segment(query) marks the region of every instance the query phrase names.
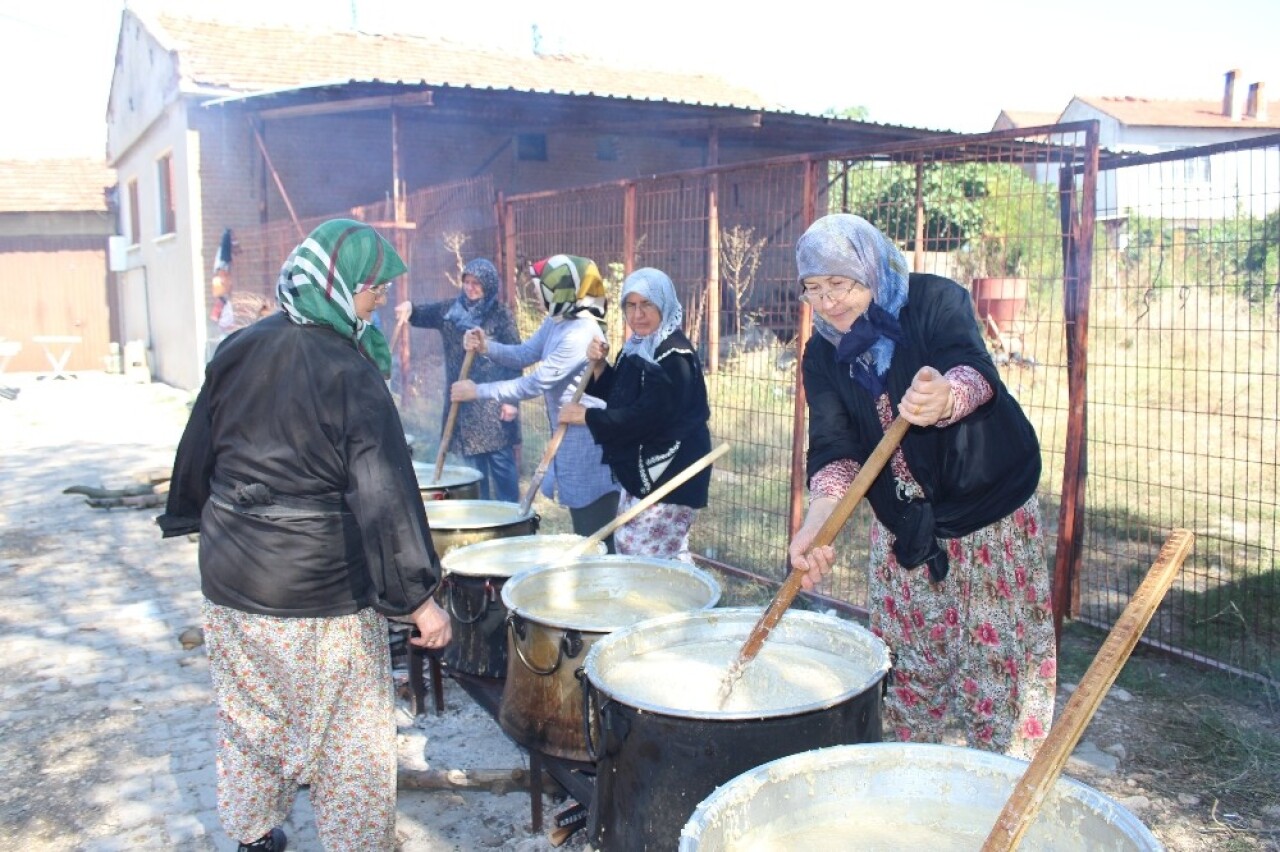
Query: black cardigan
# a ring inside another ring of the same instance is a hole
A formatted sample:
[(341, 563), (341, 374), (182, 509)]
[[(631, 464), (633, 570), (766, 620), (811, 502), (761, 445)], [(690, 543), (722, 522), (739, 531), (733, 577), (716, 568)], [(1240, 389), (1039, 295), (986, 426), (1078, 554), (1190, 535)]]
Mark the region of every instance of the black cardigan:
[[(935, 275), (910, 274), (908, 300), (899, 317), (905, 339), (896, 348), (886, 377), (886, 391), (895, 411), (918, 369), (927, 365), (943, 373), (962, 364), (978, 370), (995, 391), (992, 399), (956, 423), (943, 428), (911, 427), (901, 445), (909, 470), (924, 490), (924, 500), (899, 499), (890, 465), (876, 479), (868, 496), (877, 518), (896, 535), (894, 550), (900, 564), (911, 568), (929, 562), (931, 570), (945, 575), (945, 557), (935, 539), (960, 537), (1002, 519), (1022, 505), (1036, 490), (1041, 470), (1039, 445), (1032, 425), (1003, 384), (978, 329), (969, 292), (953, 281)], [(849, 459), (863, 464), (884, 432), (873, 398), (849, 376), (849, 367), (835, 361), (835, 346), (819, 335), (808, 341), (803, 360), (803, 378), (809, 409), (809, 446), (807, 470), (809, 477), (834, 460)]]
[(211, 602), (246, 612), (283, 617), (327, 617), (350, 614), (370, 605), (387, 615), (409, 614), (431, 596), (441, 575), (402, 426), (393, 400), (377, 369), (336, 332), (321, 326), (299, 326), (279, 312), (229, 336), (217, 349), (178, 447), (165, 514), (157, 519), (166, 537), (200, 531), (199, 562), (203, 593)]
[[(655, 353), (656, 365), (632, 354), (620, 356), (615, 366), (606, 366), (600, 377), (590, 382), (586, 391), (607, 401), (607, 408), (586, 410), (586, 423), (615, 479), (634, 497), (644, 497), (712, 450), (708, 424), (710, 413), (706, 388), (699, 360), (686, 336), (677, 329), (659, 344)], [(700, 508), (706, 507), (712, 470), (709, 466), (678, 487), (661, 502)], [(666, 466), (659, 475), (652, 474), (665, 460)]]

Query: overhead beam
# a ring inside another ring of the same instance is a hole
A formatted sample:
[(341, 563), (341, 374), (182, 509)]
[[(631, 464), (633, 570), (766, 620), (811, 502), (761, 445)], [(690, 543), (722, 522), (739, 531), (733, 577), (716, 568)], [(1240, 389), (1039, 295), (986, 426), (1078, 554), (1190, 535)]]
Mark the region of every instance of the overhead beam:
[(432, 107), (434, 92), (426, 91), (408, 94), (375, 96), (327, 101), (260, 110), (256, 113), (264, 119), (281, 119), (375, 110), (384, 110), (407, 107)]

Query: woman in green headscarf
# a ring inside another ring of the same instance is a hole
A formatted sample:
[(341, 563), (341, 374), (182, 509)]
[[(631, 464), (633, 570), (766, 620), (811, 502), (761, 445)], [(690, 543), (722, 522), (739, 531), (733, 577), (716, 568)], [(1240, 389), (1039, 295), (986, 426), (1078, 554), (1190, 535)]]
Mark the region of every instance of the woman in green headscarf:
[(279, 826), (288, 817), (299, 784), (308, 784), (323, 847), (392, 850), (395, 841), (396, 745), (386, 615), (410, 615), (422, 635), (414, 643), (438, 649), (450, 640), (450, 619), (431, 599), (441, 574), (398, 414), (385, 382), (391, 362), (387, 341), (369, 322), (391, 279), (406, 270), (391, 244), (364, 223), (334, 219), (318, 227), (288, 256), (276, 288), (281, 311), (229, 336), (213, 357), (176, 455), (166, 513), (158, 519), (166, 537), (198, 532), (206, 643), (219, 710), (218, 801), (223, 827), (246, 849), (280, 851), (287, 842)]

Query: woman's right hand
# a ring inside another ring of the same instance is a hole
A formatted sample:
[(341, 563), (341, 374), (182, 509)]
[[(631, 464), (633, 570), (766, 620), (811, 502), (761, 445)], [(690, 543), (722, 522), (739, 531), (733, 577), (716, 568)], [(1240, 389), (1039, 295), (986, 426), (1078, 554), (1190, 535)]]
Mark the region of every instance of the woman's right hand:
[(395, 316), (397, 323), (404, 323), (408, 321), (412, 315), (413, 307), (411, 301), (406, 300), (396, 305), (395, 312)]
[(832, 513), (838, 501), (828, 497), (820, 497), (812, 500), (806, 517), (801, 527), (793, 537), (788, 549), (790, 559), (793, 569), (805, 572), (801, 580), (802, 587), (806, 590), (813, 590), (826, 575), (830, 574), (834, 566), (835, 556), (834, 548), (830, 545), (811, 547), (819, 530)]
[(609, 345), (607, 340), (600, 338), (593, 338), (588, 345), (587, 350), (587, 358), (594, 364), (603, 360), (607, 355), (609, 349)]
[(474, 328), (469, 330), (464, 334), (463, 341), (464, 351), (472, 351), (482, 355), (487, 352), (487, 341), (483, 330), (479, 328)]

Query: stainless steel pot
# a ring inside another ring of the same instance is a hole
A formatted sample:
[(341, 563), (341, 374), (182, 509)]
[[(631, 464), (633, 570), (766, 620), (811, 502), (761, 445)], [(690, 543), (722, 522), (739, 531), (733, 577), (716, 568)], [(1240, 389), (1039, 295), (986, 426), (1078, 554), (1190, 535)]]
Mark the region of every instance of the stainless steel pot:
[[(928, 849), (943, 852), (978, 851), (1028, 763), (999, 754), (955, 746), (895, 743), (825, 747), (778, 759), (738, 775), (700, 803), (680, 833), (679, 852), (725, 852), (764, 849), (849, 849), (870, 850)], [(1149, 830), (1121, 805), (1094, 789), (1068, 778), (1058, 779), (1022, 841), (1021, 848), (1046, 851), (1111, 850), (1115, 852), (1154, 852), (1163, 848)]]
[(565, 564), (529, 570), (512, 577), (502, 588), (501, 596), (508, 609), (508, 664), (498, 723), (518, 743), (546, 754), (586, 762), (590, 760), (585, 740), (579, 667), (596, 641), (611, 632), (654, 616), (712, 608), (720, 598), (720, 587), (708, 573), (680, 561), (622, 555), (581, 557)]
[(419, 485), (419, 489), (424, 501), (452, 499), (479, 499), (481, 494), (480, 484), (483, 478), (481, 471), (467, 466), (455, 465), (445, 465), (438, 480), (434, 478), (435, 465), (414, 460), (413, 465)]
[(606, 852), (674, 849), (683, 825), (699, 801), (739, 773), (777, 757), (824, 746), (880, 740), (882, 685), (891, 665), (884, 642), (861, 626), (835, 617), (794, 610), (786, 613), (721, 707), (718, 688), (762, 611), (756, 608), (735, 608), (683, 614), (647, 621), (605, 637), (593, 646), (583, 666), (591, 751), (597, 759), (596, 787), (587, 828), (593, 846)]
[[(506, 619), (508, 611), (501, 599), (501, 590), (508, 579), (521, 571), (552, 564), (562, 559), (569, 548), (584, 541), (585, 537), (573, 534), (530, 535), (499, 538), (455, 548), (442, 558), (444, 573), (439, 598), (451, 617), (453, 638), (443, 651), (443, 661), (453, 670), (484, 677), (503, 678), (507, 670)], [(607, 547), (601, 542), (596, 545), (595, 553), (604, 554)]]
[(541, 517), (531, 511), (521, 514), (519, 504), (497, 501), (449, 499), (445, 500), (428, 500), (424, 504), (436, 554), (442, 558), (456, 548), (500, 538), (536, 534)]

